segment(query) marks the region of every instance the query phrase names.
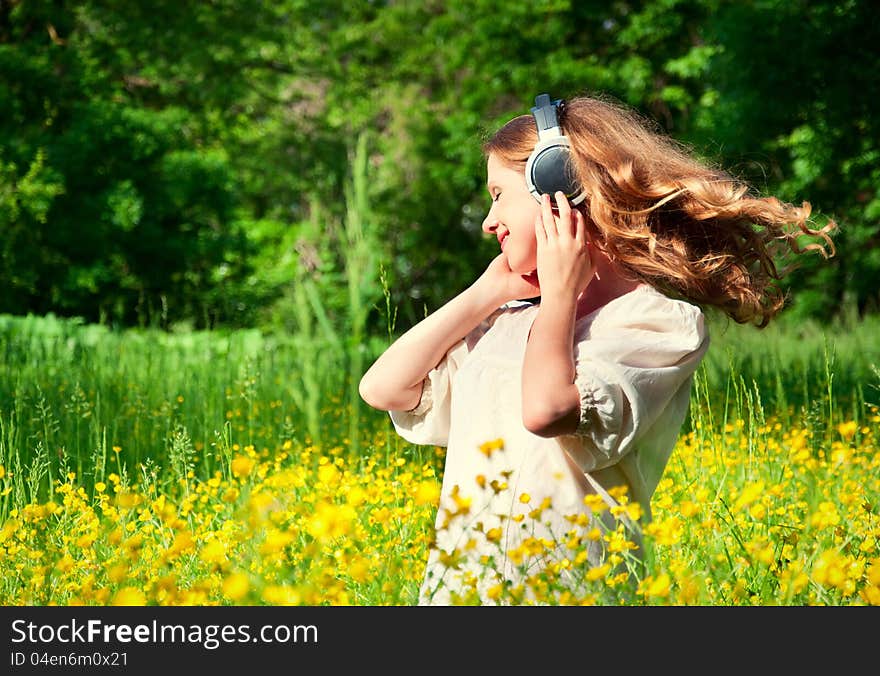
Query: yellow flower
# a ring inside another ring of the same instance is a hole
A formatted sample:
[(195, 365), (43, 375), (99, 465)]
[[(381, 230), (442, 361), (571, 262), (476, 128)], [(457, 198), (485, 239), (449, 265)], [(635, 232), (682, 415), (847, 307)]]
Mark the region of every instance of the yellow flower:
[(222, 586), (224, 596), (232, 601), (239, 601), (247, 595), (250, 587), (249, 581), (247, 575), (239, 572), (231, 574), (224, 579)]
[(674, 517), (670, 517), (665, 519), (653, 521), (646, 526), (645, 531), (648, 535), (652, 536), (657, 544), (664, 545), (672, 545), (677, 543), (681, 537), (682, 525), (680, 521)]
[(584, 496), (583, 501), (584, 505), (588, 507), (594, 514), (599, 514), (608, 509), (608, 505), (600, 495), (595, 493), (589, 493)]
[(862, 596), (867, 603), (873, 606), (880, 606), (880, 587), (872, 586), (874, 587), (868, 587), (862, 591)]
[(247, 456), (238, 455), (231, 461), (231, 470), (234, 476), (238, 478), (243, 478), (249, 475), (253, 469), (255, 463), (253, 459)]
[(308, 524), (308, 532), (318, 540), (330, 539), (345, 535), (350, 532), (353, 523), (356, 517), (356, 511), (349, 505), (337, 505), (322, 501), (317, 504), (313, 515)]
[(610, 570), (611, 566), (607, 564), (590, 568), (587, 572), (586, 577), (588, 581), (597, 581), (605, 578)]
[(75, 562), (71, 556), (67, 553), (66, 553), (56, 562), (55, 567), (59, 572), (64, 573), (70, 571), (73, 567)]
[(834, 503), (829, 501), (823, 501), (818, 506), (818, 510), (812, 516), (810, 520), (811, 525), (817, 528), (825, 528), (836, 525), (840, 522), (840, 516)]
[(738, 512), (753, 502), (764, 493), (765, 485), (763, 481), (757, 481), (746, 486), (734, 504), (733, 511)]
[(200, 553), (200, 558), (207, 563), (211, 563), (220, 564), (226, 561), (226, 546), (220, 541), (215, 539), (207, 543), (202, 549)]
[(280, 605), (289, 606), (298, 605), (303, 602), (302, 595), (297, 589), (284, 585), (270, 585), (265, 588), (262, 595), (264, 601), (272, 605)]
[(465, 514), (469, 513), (472, 500), (471, 496), (462, 496), (458, 485), (454, 485), (451, 492), (451, 496), (455, 503), (457, 508), (457, 514)]
[(90, 547), (94, 543), (97, 538), (97, 532), (89, 532), (84, 534), (77, 538), (75, 544), (82, 549), (86, 549)]
[(293, 539), (293, 535), (288, 532), (282, 531), (276, 528), (272, 528), (267, 534), (265, 539), (260, 548), (261, 553), (265, 555), (276, 553), (284, 549)]
[(491, 441), (485, 442), (479, 446), (480, 453), (481, 452), (489, 458), (495, 451), (503, 451), (504, 447), (504, 443), (503, 439), (499, 438)]
[(880, 558), (872, 559), (872, 562), (868, 569), (867, 574), (868, 580), (871, 584), (875, 586), (880, 587)]
[(129, 572), (129, 568), (127, 564), (123, 563), (118, 563), (108, 570), (108, 579), (115, 584), (119, 584), (125, 580)]
[(331, 484), (336, 483), (340, 476), (339, 470), (337, 469), (335, 465), (327, 463), (319, 466), (317, 472), (319, 481), (326, 484)]
[(350, 563), (348, 568), (348, 572), (350, 576), (354, 581), (363, 583), (369, 579), (369, 563), (361, 557), (360, 557)]
[(497, 601), (501, 596), (504, 590), (503, 584), (498, 584), (493, 586), (487, 590), (487, 596), (490, 600)]
[(671, 584), (670, 576), (666, 573), (662, 573), (655, 578), (652, 576), (647, 579), (644, 594), (649, 597), (665, 597), (669, 595)]
[(362, 504), (367, 500), (368, 496), (367, 492), (362, 488), (358, 486), (354, 486), (347, 492), (346, 501), (353, 506), (358, 506)]
[(433, 504), (438, 500), (440, 493), (440, 484), (436, 481), (428, 481), (426, 480), (419, 483), (416, 490), (415, 497), (416, 504), (420, 505)]
[(111, 606), (141, 606), (146, 604), (146, 598), (144, 594), (141, 590), (134, 587), (129, 586), (118, 589), (111, 602)]
[(499, 542), (501, 538), (502, 534), (502, 529), (498, 527), (495, 527), (490, 529), (485, 533), (485, 537), (488, 541), (493, 542)]
[(619, 518), (622, 515), (626, 515), (630, 520), (637, 521), (642, 517), (643, 511), (640, 504), (636, 502), (631, 502), (624, 505), (615, 506), (610, 509), (612, 515)]
[(840, 435), (846, 440), (851, 440), (854, 436), (858, 428), (858, 424), (854, 421), (848, 421), (839, 424), (837, 428)]
[(173, 543), (169, 550), (170, 555), (175, 556), (183, 552), (188, 551), (194, 547), (194, 543), (191, 535), (189, 531), (181, 531), (175, 535)]
[(1, 465), (0, 466), (0, 479), (4, 478), (6, 475), (6, 471), (5, 466)]

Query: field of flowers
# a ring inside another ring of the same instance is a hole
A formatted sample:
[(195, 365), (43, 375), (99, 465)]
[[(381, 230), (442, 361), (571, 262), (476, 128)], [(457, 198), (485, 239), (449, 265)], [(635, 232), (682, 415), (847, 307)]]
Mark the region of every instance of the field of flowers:
[[(318, 361), (316, 347), (250, 333), (169, 335), (139, 331), (119, 332), (57, 319), (0, 317), (0, 605), (284, 605), (407, 605), (415, 603), (432, 534), (444, 449), (412, 446), (395, 437), (384, 415), (356, 408), (344, 367)], [(848, 329), (831, 345), (821, 332), (788, 334), (718, 334), (710, 360), (699, 370), (688, 420), (652, 504), (654, 520), (642, 528), (647, 565), (635, 571), (628, 565), (629, 537), (623, 528), (593, 531), (568, 543), (571, 558), (549, 561), (519, 587), (499, 586), (493, 593), (499, 603), (770, 605), (880, 605), (880, 413), (876, 404), (875, 325)], [(508, 556), (515, 561), (539, 558), (551, 543), (536, 538)], [(603, 565), (588, 567), (584, 550), (590, 540), (602, 541), (608, 556)], [(620, 493), (620, 511), (638, 523), (641, 510)], [(303, 382), (302, 363), (307, 357), (319, 372), (314, 383)], [(558, 580), (575, 575), (583, 593), (566, 593)], [(536, 519), (553, 505), (542, 504), (528, 515)], [(456, 518), (472, 518), (464, 501)], [(317, 401), (304, 387), (321, 387)], [(503, 453), (503, 440), (486, 440)]]

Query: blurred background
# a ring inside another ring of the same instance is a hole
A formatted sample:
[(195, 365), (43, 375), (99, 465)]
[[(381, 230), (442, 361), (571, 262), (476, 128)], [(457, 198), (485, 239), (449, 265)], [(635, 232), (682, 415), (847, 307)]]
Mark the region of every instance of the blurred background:
[(0, 0), (0, 313), (72, 316), (114, 327), (152, 327), (177, 331), (219, 327), (295, 331), (311, 330), (360, 339), (408, 326), (473, 281), (497, 249), (478, 229), (489, 205), (480, 142), (513, 115), (526, 113), (540, 91), (563, 97), (600, 92), (635, 107), (701, 156), (750, 182), (757, 192), (812, 203), (817, 225), (832, 217), (840, 223), (835, 259), (807, 256), (803, 267), (784, 282), (794, 292), (786, 314), (823, 322), (876, 311), (880, 278), (880, 8), (871, 0), (807, 2), (803, 0), (489, 1), (214, 0), (209, 2), (94, 0)]

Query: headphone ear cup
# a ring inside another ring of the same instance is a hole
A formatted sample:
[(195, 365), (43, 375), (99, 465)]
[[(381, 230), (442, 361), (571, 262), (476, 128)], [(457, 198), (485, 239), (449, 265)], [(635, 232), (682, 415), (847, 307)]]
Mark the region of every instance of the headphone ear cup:
[(540, 201), (543, 194), (554, 195), (556, 191), (562, 191), (574, 205), (583, 201), (584, 197), (579, 188), (572, 164), (569, 144), (565, 137), (555, 137), (538, 143), (527, 161), (525, 173), (528, 187), (535, 199)]
[(531, 168), (532, 181), (539, 192), (553, 195), (557, 191), (563, 191), (567, 196), (573, 193), (574, 178), (570, 163), (570, 153), (567, 147), (556, 145), (544, 149), (536, 156)]

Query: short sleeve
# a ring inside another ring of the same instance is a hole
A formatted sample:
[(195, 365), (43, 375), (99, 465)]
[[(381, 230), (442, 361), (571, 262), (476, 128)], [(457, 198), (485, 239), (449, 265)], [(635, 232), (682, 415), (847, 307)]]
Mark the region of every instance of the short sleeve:
[(416, 444), (445, 446), (448, 442), (452, 396), (452, 383), (456, 372), (480, 339), (491, 327), (499, 315), (504, 311), (503, 307), (494, 312), (474, 329), (449, 349), (443, 358), (427, 375), (424, 381), (420, 403), (411, 411), (389, 411), (390, 417), (397, 433), (409, 442)]
[(643, 291), (629, 303), (618, 303), (605, 314), (599, 315), (575, 346), (576, 385), (580, 396), (580, 421), (575, 435), (582, 451), (579, 463), (586, 472), (614, 465), (656, 421), (684, 387), (690, 388), (693, 375), (708, 347), (708, 338), (703, 315), (699, 308), (688, 303), (668, 298), (656, 291)]

